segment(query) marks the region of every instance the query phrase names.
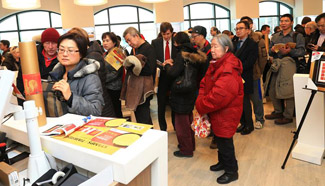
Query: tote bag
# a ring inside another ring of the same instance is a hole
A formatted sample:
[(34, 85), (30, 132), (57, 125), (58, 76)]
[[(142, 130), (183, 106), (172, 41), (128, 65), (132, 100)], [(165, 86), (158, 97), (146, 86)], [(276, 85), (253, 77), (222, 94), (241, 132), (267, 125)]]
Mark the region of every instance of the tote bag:
[(42, 85), (44, 102), (46, 112), (46, 116), (49, 117), (58, 117), (68, 113), (68, 109), (66, 103), (62, 101), (59, 100), (54, 90), (52, 90), (52, 88), (54, 84), (54, 82), (48, 81), (42, 81)]

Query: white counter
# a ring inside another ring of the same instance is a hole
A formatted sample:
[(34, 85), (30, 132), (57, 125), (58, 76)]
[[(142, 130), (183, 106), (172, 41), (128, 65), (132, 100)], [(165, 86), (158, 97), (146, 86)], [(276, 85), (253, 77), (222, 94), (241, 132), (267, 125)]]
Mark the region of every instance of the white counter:
[[(121, 149), (112, 155), (106, 154), (68, 143), (45, 136), (41, 136), (42, 149), (56, 158), (69, 162), (77, 166), (95, 173), (99, 172), (109, 165), (113, 165), (114, 181), (121, 182), (119, 183), (127, 184), (139, 174), (147, 167), (151, 164), (151, 185), (156, 186), (168, 186), (168, 162), (167, 158), (168, 156), (167, 152), (168, 146), (167, 140), (168, 140), (166, 132), (155, 130), (149, 130), (143, 134), (142, 137), (130, 146), (125, 149)], [(29, 146), (25, 121), (16, 121), (11, 119), (1, 126), (0, 130), (7, 133), (7, 137), (22, 144)], [(75, 115), (66, 115), (60, 118), (48, 118), (47, 121), (48, 125), (54, 125), (66, 120), (70, 121), (77, 118)], [(45, 129), (41, 127), (40, 131), (44, 131)]]

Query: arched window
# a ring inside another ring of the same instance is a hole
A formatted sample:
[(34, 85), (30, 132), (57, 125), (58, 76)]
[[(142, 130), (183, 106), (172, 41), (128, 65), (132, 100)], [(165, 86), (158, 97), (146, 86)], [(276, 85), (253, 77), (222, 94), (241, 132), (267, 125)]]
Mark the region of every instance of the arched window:
[(95, 13), (94, 19), (95, 21), (95, 35), (96, 39), (101, 40), (102, 33), (107, 32), (113, 32), (117, 35), (121, 36), (122, 40), (121, 45), (127, 47), (127, 43), (123, 40), (123, 33), (127, 27), (133, 26), (140, 31), (140, 32), (150, 44), (151, 40), (156, 38), (154, 19), (153, 12), (144, 8), (135, 6), (124, 5), (122, 6), (117, 6), (108, 8)]
[(271, 28), (271, 32), (273, 32), (274, 27), (279, 26), (280, 22), (280, 16), (287, 13), (292, 14), (293, 9), (289, 6), (285, 4), (280, 2), (268, 1), (264, 1), (259, 3), (259, 14), (260, 16), (258, 21), (257, 30), (260, 30), (260, 27), (265, 24), (269, 25)]
[(61, 15), (57, 13), (49, 11), (39, 10), (34, 11), (26, 11), (20, 12), (7, 16), (0, 20), (0, 40), (4, 39), (10, 41), (10, 46), (18, 45), (18, 42), (25, 41), (31, 41), (33, 36), (41, 34), (43, 30), (48, 29), (46, 28), (52, 27), (56, 28), (62, 34), (62, 26)]
[(204, 26), (207, 30), (208, 34), (211, 27), (215, 26), (221, 31), (226, 30), (230, 30), (230, 11), (226, 8), (217, 4), (209, 3), (195, 3), (184, 6), (184, 29), (188, 29), (189, 27), (193, 27), (197, 25), (199, 25)]

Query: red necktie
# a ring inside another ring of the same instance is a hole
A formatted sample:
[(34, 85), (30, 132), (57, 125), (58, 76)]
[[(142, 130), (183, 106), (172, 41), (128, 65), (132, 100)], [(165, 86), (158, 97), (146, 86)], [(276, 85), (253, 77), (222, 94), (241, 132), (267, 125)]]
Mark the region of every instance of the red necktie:
[(170, 59), (170, 54), (169, 47), (169, 43), (170, 42), (166, 41), (165, 55), (165, 60)]

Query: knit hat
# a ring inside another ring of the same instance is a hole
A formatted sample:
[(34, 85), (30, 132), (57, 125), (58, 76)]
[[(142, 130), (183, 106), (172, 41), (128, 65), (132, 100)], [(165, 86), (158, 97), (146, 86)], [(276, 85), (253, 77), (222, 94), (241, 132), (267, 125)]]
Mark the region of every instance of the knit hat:
[(205, 38), (207, 34), (206, 28), (202, 26), (195, 26), (192, 30), (191, 34), (192, 33), (196, 33), (200, 35), (203, 35), (204, 37)]
[(60, 35), (56, 29), (52, 28), (47, 28), (49, 29), (44, 30), (41, 35), (41, 43), (48, 42), (53, 42), (57, 43), (60, 36)]

